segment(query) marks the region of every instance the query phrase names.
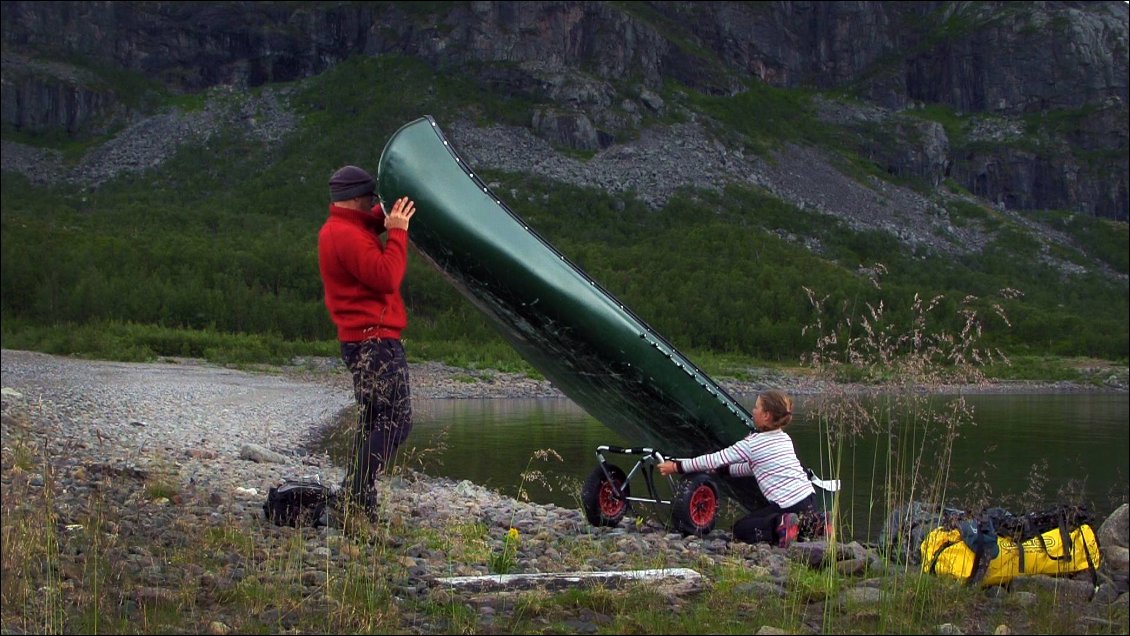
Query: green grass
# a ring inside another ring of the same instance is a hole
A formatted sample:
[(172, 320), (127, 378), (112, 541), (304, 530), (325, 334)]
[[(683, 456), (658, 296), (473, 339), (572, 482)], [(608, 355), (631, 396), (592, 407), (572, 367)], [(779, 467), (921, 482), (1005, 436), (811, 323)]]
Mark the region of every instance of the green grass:
[[(194, 564), (202, 574), (183, 578), (157, 600), (119, 603), (145, 582), (133, 579), (132, 568), (110, 568), (106, 562), (66, 585), (49, 574), (61, 562), (58, 552), (104, 554), (95, 532), (66, 536), (58, 546), (44, 545), (38, 512), (22, 513), (6, 498), (4, 504), (4, 631), (108, 633), (166, 633), (206, 631), (214, 620), (236, 633), (496, 633), (501, 634), (572, 633), (580, 623), (592, 623), (601, 634), (707, 633), (744, 635), (765, 627), (792, 633), (866, 634), (881, 633), (932, 634), (944, 623), (956, 625), (966, 633), (989, 633), (1002, 623), (1022, 633), (1126, 633), (1126, 609), (1110, 608), (1110, 627), (1081, 632), (1075, 619), (1080, 608), (1051, 590), (1037, 593), (1036, 602), (1022, 604), (1008, 596), (996, 602), (981, 590), (916, 572), (877, 575), (878, 601), (855, 601), (848, 591), (858, 588), (861, 579), (796, 563), (787, 566), (782, 596), (764, 593), (776, 585), (765, 572), (728, 557), (714, 563), (677, 563), (696, 567), (705, 577), (705, 588), (694, 594), (674, 594), (648, 583), (617, 587), (574, 587), (466, 595), (437, 585), (417, 597), (404, 596), (398, 589), (408, 575), (400, 564), (423, 544), (447, 551), (452, 562), (472, 565), (490, 557), (482, 549), (485, 527), (457, 523), (424, 532), (392, 523), (360, 535), (320, 538), (311, 530), (286, 530), (278, 541), (267, 541), (260, 525), (233, 517), (182, 545), (169, 548), (139, 536), (132, 544), (170, 563)], [(209, 553), (245, 554), (243, 578), (215, 589), (197, 580), (231, 580), (228, 563), (198, 558)], [(123, 523), (130, 512), (107, 505), (101, 511), (103, 523)], [(584, 571), (590, 562), (564, 553), (559, 571)], [(348, 553), (345, 563), (314, 555), (313, 548), (324, 545), (332, 554)], [(613, 551), (614, 541), (594, 541), (596, 551)], [(29, 570), (18, 565), (45, 559), (48, 567)], [(321, 580), (315, 586), (295, 584), (300, 578)], [(432, 545), (427, 537), (443, 537)]]
[[(149, 362), (165, 358), (201, 359), (216, 364), (245, 368), (295, 364), (299, 357), (338, 358), (338, 341), (292, 342), (268, 335), (244, 335), (110, 322), (75, 325), (30, 326), (13, 319), (2, 324), (3, 348), (37, 351), (59, 355), (74, 355), (90, 359)], [(476, 372), (461, 376), (463, 382), (480, 382), (483, 372), (521, 373), (537, 380), (544, 377), (502, 339), (485, 331), (489, 339), (455, 341), (406, 339), (406, 349), (411, 363), (434, 361)], [(1049, 355), (1019, 355), (984, 368), (985, 377), (998, 380), (1091, 383), (1100, 384), (1112, 374), (1120, 374), (1118, 365), (1105, 360)], [(734, 353), (687, 349), (682, 352), (697, 366), (715, 379), (768, 383), (782, 376), (810, 375), (812, 371), (801, 366), (798, 361), (767, 360)], [(835, 379), (850, 382), (864, 381), (867, 375), (861, 370), (841, 369)]]

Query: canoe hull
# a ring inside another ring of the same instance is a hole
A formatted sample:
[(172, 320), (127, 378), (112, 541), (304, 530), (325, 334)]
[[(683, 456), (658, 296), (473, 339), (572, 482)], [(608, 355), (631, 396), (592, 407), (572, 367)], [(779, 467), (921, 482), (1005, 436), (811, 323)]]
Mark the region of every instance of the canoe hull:
[[(501, 335), (531, 364), (567, 396), (603, 424), (638, 446), (649, 446), (675, 457), (688, 457), (720, 449), (747, 435), (754, 427), (748, 411), (614, 297), (538, 235), (490, 191), (459, 156), (429, 116), (405, 124), (386, 144), (378, 168), (379, 196), (386, 207), (398, 197), (408, 195), (419, 209), (411, 224), (410, 239), (423, 256), (490, 319)], [(726, 480), (725, 489), (747, 508), (764, 504), (752, 479)]]

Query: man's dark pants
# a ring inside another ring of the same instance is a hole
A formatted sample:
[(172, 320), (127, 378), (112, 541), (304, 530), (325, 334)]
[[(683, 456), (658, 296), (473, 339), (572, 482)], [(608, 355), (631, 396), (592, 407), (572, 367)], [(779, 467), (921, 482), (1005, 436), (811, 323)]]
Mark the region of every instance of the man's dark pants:
[(408, 366), (401, 342), (397, 338), (341, 343), (341, 357), (352, 374), (355, 396), (359, 409), (353, 460), (344, 485), (354, 501), (363, 504), (372, 512), (375, 505), (372, 488), (378, 474), (382, 473), (394, 460), (397, 449), (407, 438), (412, 426), (412, 414)]

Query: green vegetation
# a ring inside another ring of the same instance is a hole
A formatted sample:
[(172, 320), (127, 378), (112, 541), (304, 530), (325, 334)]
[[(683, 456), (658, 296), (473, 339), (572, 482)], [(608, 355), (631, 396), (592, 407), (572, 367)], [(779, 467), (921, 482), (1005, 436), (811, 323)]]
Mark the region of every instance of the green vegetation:
[(1130, 263), (1126, 246), (1130, 240), (1130, 224), (1069, 213), (1048, 211), (1034, 216), (1048, 225), (1065, 233), (1080, 245), (1084, 245), (1088, 254), (1111, 267), (1115, 271), (1122, 274), (1130, 273)]
[[(437, 73), (418, 61), (382, 57), (350, 59), (330, 72), (293, 87), (291, 105), (303, 115), (301, 127), (280, 149), (230, 131), (143, 174), (124, 176), (91, 191), (69, 186), (42, 187), (6, 173), (2, 195), (2, 346), (141, 361), (161, 356), (189, 356), (229, 363), (281, 362), (298, 355), (337, 355), (333, 329), (323, 307), (316, 261), (316, 233), (325, 215), (325, 177), (345, 162), (375, 167), (385, 140), (405, 121), (430, 112), (441, 124), (466, 114), (517, 123), (533, 105), (482, 90), (465, 79)], [(962, 258), (910, 252), (888, 233), (856, 231), (833, 219), (793, 207), (750, 187), (730, 187), (723, 193), (685, 190), (660, 210), (651, 210), (633, 197), (560, 184), (532, 176), (487, 172), (483, 175), (538, 232), (680, 349), (774, 365), (792, 365), (815, 341), (801, 329), (814, 318), (804, 290), (828, 297), (841, 312), (867, 305), (905, 308), (910, 298), (943, 296), (951, 305), (971, 295), (983, 310), (998, 304), (1013, 318), (1010, 323), (988, 318), (981, 326), (987, 343), (1011, 356), (1055, 356), (1127, 360), (1127, 286), (1096, 274), (1065, 274), (1041, 257), (1041, 247), (1025, 231), (970, 203), (949, 204), (956, 225), (972, 223), (995, 230), (995, 243)], [(403, 291), (412, 317), (405, 335), (410, 356), (472, 367), (531, 371), (472, 306), (415, 254)], [(789, 138), (833, 143), (836, 132), (816, 124), (804, 95), (754, 85), (737, 97), (683, 96), (764, 150)], [(1083, 252), (1127, 273), (1127, 225), (1050, 213), (1035, 217), (1071, 235), (1074, 247), (1057, 248), (1053, 256), (1064, 262), (1079, 262)], [(883, 286), (874, 286), (873, 271), (885, 270)]]
[(998, 228), (1001, 224), (1001, 220), (998, 215), (986, 207), (962, 200), (951, 202), (948, 208), (951, 220), (954, 225), (961, 227), (975, 224), (987, 228)]
[(728, 129), (741, 135), (753, 151), (761, 155), (787, 141), (812, 143), (817, 145), (839, 147), (839, 132), (834, 127), (823, 123), (816, 117), (811, 102), (812, 95), (807, 91), (775, 88), (761, 82), (751, 81), (746, 83), (745, 91), (737, 95), (725, 97), (706, 95), (686, 89), (682, 96), (692, 107), (723, 123)]
[[(20, 485), (18, 495), (34, 505), (20, 507), (5, 496), (2, 556), (5, 630), (32, 633), (136, 634), (155, 633), (361, 633), (512, 634), (575, 633), (578, 623), (592, 623), (595, 634), (705, 633), (747, 634), (763, 625), (790, 633), (868, 634), (881, 633), (932, 634), (943, 624), (954, 624), (967, 633), (987, 633), (1004, 623), (1020, 634), (1125, 633), (1126, 611), (1112, 604), (1107, 624), (1082, 633), (1076, 627), (1074, 601), (1053, 589), (1041, 590), (1030, 603), (989, 598), (981, 589), (895, 567), (878, 578), (877, 601), (860, 601), (847, 594), (856, 581), (831, 569), (789, 564), (784, 596), (762, 593), (773, 586), (758, 569), (745, 566), (740, 558), (697, 564), (707, 583), (701, 592), (677, 596), (658, 584), (638, 583), (622, 587), (574, 586), (559, 590), (536, 589), (470, 596), (442, 585), (420, 587), (423, 593), (413, 596), (402, 592), (421, 546), (447, 555), (452, 566), (492, 562), (508, 544), (481, 524), (467, 523), (431, 528), (388, 521), (342, 535), (323, 537), (314, 529), (289, 530), (267, 540), (263, 527), (232, 515), (208, 527), (178, 528), (167, 542), (132, 539), (130, 549), (174, 571), (189, 567), (196, 573), (156, 589), (144, 579), (145, 569), (126, 567), (114, 529), (128, 522), (130, 512), (99, 496), (81, 516), (67, 518), (75, 528), (62, 534), (41, 532), (61, 521), (43, 490)], [(584, 534), (559, 545), (560, 571), (587, 571), (596, 551), (611, 549), (612, 542)], [(650, 558), (635, 557), (624, 569), (654, 568)]]

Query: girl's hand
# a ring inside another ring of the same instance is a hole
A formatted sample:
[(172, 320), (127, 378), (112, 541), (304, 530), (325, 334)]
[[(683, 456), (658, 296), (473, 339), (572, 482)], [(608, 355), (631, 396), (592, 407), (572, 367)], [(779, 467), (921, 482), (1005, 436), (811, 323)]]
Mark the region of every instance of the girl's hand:
[(668, 460), (658, 464), (658, 468), (660, 473), (665, 476), (674, 474), (678, 473), (678, 468), (676, 462)]

